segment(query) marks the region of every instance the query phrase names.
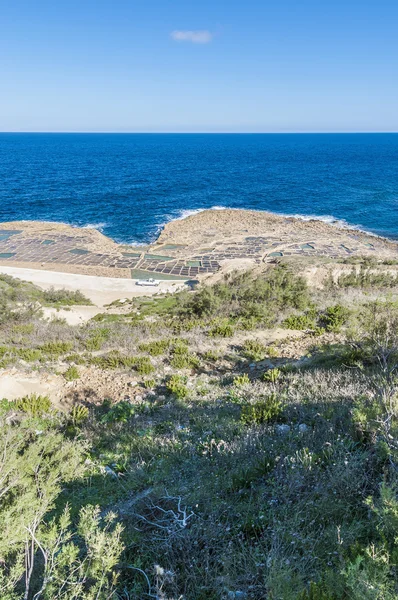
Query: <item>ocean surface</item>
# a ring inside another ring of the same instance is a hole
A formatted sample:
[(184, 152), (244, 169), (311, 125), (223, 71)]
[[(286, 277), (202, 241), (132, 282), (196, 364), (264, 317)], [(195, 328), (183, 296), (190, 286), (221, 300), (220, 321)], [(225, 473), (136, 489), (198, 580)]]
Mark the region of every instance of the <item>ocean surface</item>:
[(315, 216), (331, 222), (335, 220), (381, 235), (398, 239), (398, 134), (66, 134), (33, 134), (1, 133), (0, 138), (0, 221), (19, 219), (57, 221), (80, 226), (95, 227), (119, 242), (142, 243), (153, 241), (165, 223), (203, 209), (219, 207), (266, 210), (285, 215)]

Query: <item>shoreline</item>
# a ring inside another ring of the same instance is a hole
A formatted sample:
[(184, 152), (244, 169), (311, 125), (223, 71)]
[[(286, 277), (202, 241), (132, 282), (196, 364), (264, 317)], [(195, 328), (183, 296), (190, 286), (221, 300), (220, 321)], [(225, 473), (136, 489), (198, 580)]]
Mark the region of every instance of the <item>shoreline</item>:
[(293, 219), (309, 223), (318, 222), (340, 229), (362, 233), (377, 238), (398, 243), (398, 232), (394, 235), (389, 236), (380, 234), (368, 229), (364, 226), (357, 224), (353, 224), (343, 218), (336, 217), (333, 215), (322, 215), (295, 213), (282, 213), (269, 210), (245, 208), (239, 208), (217, 205), (208, 208), (186, 209), (180, 209), (180, 215), (168, 218), (161, 224), (159, 224), (153, 238), (149, 238), (145, 241), (126, 241), (107, 234), (103, 231), (107, 224), (106, 222), (96, 223), (89, 223), (82, 225), (75, 223), (63, 221), (21, 219), (10, 221), (0, 221), (0, 230), (3, 224), (11, 223), (40, 224), (52, 226), (65, 226), (81, 231), (87, 230), (92, 231), (96, 231), (100, 233), (114, 244), (121, 246), (129, 246), (137, 249), (146, 247), (156, 245), (163, 231), (171, 224), (177, 221), (183, 221), (204, 212), (215, 211), (232, 211), (244, 213), (258, 213), (261, 215), (266, 215), (273, 216), (284, 219)]
[(23, 269), (33, 269), (70, 275), (94, 276), (128, 281), (152, 277), (169, 282), (176, 281), (199, 280), (237, 268), (252, 268), (284, 257), (321, 258), (325, 260), (343, 260), (356, 256), (393, 260), (398, 260), (398, 241), (360, 230), (339, 221), (330, 221), (331, 217), (320, 218), (280, 215), (268, 211), (219, 208), (199, 210), (171, 221), (164, 225), (153, 244), (138, 246), (119, 244), (93, 227), (80, 227), (49, 221), (20, 221), (4, 222), (0, 224), (0, 265)]

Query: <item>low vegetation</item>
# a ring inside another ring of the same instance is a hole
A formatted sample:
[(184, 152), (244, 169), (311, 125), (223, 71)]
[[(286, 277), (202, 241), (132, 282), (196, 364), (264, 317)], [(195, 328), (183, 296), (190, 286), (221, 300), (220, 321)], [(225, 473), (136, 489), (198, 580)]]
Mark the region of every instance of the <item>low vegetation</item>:
[[(15, 400), (0, 399), (0, 600), (126, 600), (152, 598), (160, 600), (395, 600), (398, 596), (398, 441), (398, 306), (392, 294), (370, 297), (380, 284), (355, 285), (356, 297), (347, 297), (347, 284), (315, 291), (285, 266), (278, 265), (261, 274), (233, 274), (215, 285), (170, 296), (133, 301), (129, 313), (101, 316), (81, 326), (42, 321), (37, 305), (45, 302), (29, 285), (8, 278), (0, 279), (0, 302), (9, 317), (0, 312), (0, 367), (58, 374), (66, 388), (80, 394), (61, 412), (46, 395), (31, 394)], [(129, 376), (128, 394), (110, 396), (92, 393), (98, 377), (114, 383)]]

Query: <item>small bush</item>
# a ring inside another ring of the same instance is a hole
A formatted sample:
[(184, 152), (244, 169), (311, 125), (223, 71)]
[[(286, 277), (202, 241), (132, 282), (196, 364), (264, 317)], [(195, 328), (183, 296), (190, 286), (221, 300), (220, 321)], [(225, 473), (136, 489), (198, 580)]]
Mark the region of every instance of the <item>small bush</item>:
[(179, 399), (185, 398), (188, 394), (188, 389), (186, 385), (187, 379), (178, 375), (173, 375), (167, 380), (166, 385), (167, 389)]
[(110, 329), (106, 327), (102, 327), (97, 329), (92, 329), (89, 333), (89, 337), (83, 343), (86, 350), (91, 351), (97, 351), (101, 349), (105, 341), (109, 338), (110, 334)]
[(251, 340), (246, 340), (243, 346), (243, 352), (246, 357), (252, 360), (258, 361), (264, 359), (266, 353), (266, 349), (264, 345), (258, 340), (253, 339)]
[(173, 341), (172, 346), (173, 355), (174, 354), (184, 354), (188, 352), (188, 340), (187, 340), (183, 338), (177, 338)]
[(175, 354), (170, 363), (173, 367), (177, 369), (190, 368), (198, 368), (200, 365), (200, 359), (196, 355), (189, 353), (184, 354)]
[(124, 423), (134, 416), (135, 410), (133, 406), (129, 402), (125, 401), (120, 401), (112, 406), (109, 410), (101, 419), (101, 423), (103, 424)]
[(302, 315), (292, 315), (284, 320), (281, 325), (287, 329), (295, 330), (299, 330), (314, 329), (316, 324), (313, 317), (307, 313)]
[(73, 342), (52, 341), (54, 342), (49, 342), (38, 347), (42, 352), (50, 357), (57, 357), (71, 351), (73, 347)]
[(117, 351), (112, 351), (105, 355), (91, 358), (90, 363), (104, 369), (114, 369), (126, 367), (132, 367), (136, 365), (137, 359), (133, 357), (122, 355)]
[(66, 289), (59, 290), (55, 290), (53, 287), (48, 290), (43, 292), (42, 296), (45, 303), (47, 304), (63, 306), (82, 305), (92, 305), (91, 301), (82, 294), (79, 290), (74, 291), (64, 290)]
[(348, 319), (350, 313), (348, 309), (341, 305), (338, 304), (333, 306), (328, 307), (324, 313), (321, 318), (321, 323), (324, 328), (328, 331), (338, 332)]
[(132, 365), (137, 372), (142, 375), (148, 375), (154, 372), (156, 370), (155, 369), (151, 362), (149, 358), (145, 356), (141, 357), (139, 357), (134, 360), (133, 365)]
[(71, 366), (65, 371), (64, 376), (67, 381), (72, 381), (80, 378), (79, 370), (78, 370), (76, 366)]
[(146, 389), (153, 389), (156, 385), (156, 380), (154, 379), (148, 379), (144, 381), (143, 384)]
[(268, 346), (266, 349), (266, 351), (267, 357), (272, 358), (276, 358), (279, 356), (279, 352), (277, 348), (274, 347), (276, 346)]
[(38, 417), (49, 412), (51, 408), (51, 402), (49, 396), (44, 396), (38, 395), (33, 393), (33, 394), (28, 395), (14, 401), (14, 404), (17, 409), (28, 414), (29, 415), (34, 417)]
[(169, 348), (171, 344), (171, 340), (158, 340), (146, 343), (143, 343), (138, 346), (138, 349), (142, 352), (146, 352), (152, 356), (159, 356), (163, 354)]
[(218, 323), (211, 327), (208, 333), (209, 337), (232, 337), (234, 334), (234, 328), (229, 321), (225, 320)]
[(13, 333), (24, 335), (29, 335), (33, 333), (34, 331), (34, 324), (28, 323), (30, 324), (26, 324), (14, 325), (12, 328)]
[(83, 422), (87, 419), (89, 415), (89, 411), (87, 407), (80, 405), (75, 405), (72, 409), (70, 413), (70, 419), (72, 424), (76, 427), (77, 427), (81, 426)]
[(236, 387), (242, 387), (246, 385), (250, 384), (250, 380), (247, 374), (246, 373), (242, 375), (235, 376), (233, 380), (233, 385)]
[(249, 404), (242, 406), (241, 413), (241, 421), (246, 425), (258, 425), (275, 421), (280, 417), (282, 410), (281, 403), (273, 393), (270, 396), (253, 404)]
[(310, 582), (308, 589), (304, 590), (298, 597), (298, 600), (336, 600), (336, 596), (331, 592), (327, 591), (325, 587), (321, 584), (317, 584), (313, 582)]
[(99, 336), (93, 336), (84, 341), (84, 346), (86, 350), (90, 352), (97, 351), (101, 349), (105, 340), (104, 339), (103, 337)]
[[(345, 288), (351, 287), (358, 288), (389, 288), (398, 286), (398, 273), (393, 274), (388, 272), (375, 272), (374, 269), (376, 265), (371, 265), (371, 268), (367, 268), (366, 266), (362, 265), (359, 272), (354, 268), (350, 273), (346, 273), (339, 276), (337, 282), (337, 286)], [(392, 260), (388, 260), (383, 262), (383, 264), (396, 264), (396, 261)]]
[(26, 348), (22, 348), (15, 351), (16, 356), (21, 359), (27, 362), (33, 362), (38, 361), (42, 358), (42, 354), (41, 350), (37, 349)]
[(281, 370), (277, 368), (272, 368), (274, 369), (270, 369), (263, 374), (263, 380), (267, 382), (274, 383), (279, 379), (282, 374)]

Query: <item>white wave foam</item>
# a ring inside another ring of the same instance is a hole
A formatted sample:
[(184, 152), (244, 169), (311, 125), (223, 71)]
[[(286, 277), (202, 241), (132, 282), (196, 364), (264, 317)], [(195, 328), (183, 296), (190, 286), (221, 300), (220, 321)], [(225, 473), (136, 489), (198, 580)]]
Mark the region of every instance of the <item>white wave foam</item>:
[(123, 246), (140, 247), (145, 247), (152, 242), (143, 242), (133, 241), (129, 242), (121, 241), (117, 243), (119, 243), (125, 245)]
[(346, 229), (363, 232), (370, 236), (377, 237), (382, 237), (377, 234), (371, 231), (367, 230), (364, 226), (360, 225), (352, 224), (344, 219), (338, 218), (331, 215), (315, 215), (311, 214), (309, 215), (297, 214), (273, 213), (288, 218), (293, 218), (298, 219), (304, 221), (310, 221), (314, 220), (323, 222), (330, 225), (343, 229)]
[(203, 208), (184, 210), (180, 210), (177, 216), (173, 215), (168, 215), (165, 222), (157, 225), (157, 234), (162, 230), (167, 223), (176, 220), (182, 220), (190, 216), (209, 210), (248, 210), (262, 213), (266, 212), (287, 218), (293, 218), (305, 221), (309, 221), (313, 220), (320, 221), (338, 228), (343, 229), (362, 232), (377, 238), (383, 237), (369, 230), (364, 226), (350, 223), (344, 219), (338, 218), (332, 215), (299, 214), (281, 213), (265, 209), (247, 209), (240, 207), (229, 207), (216, 205), (209, 208)]
[(87, 224), (81, 227), (84, 229), (95, 229), (101, 232), (103, 231), (103, 230), (107, 225), (107, 223), (96, 223), (92, 224)]
[[(249, 210), (262, 213), (266, 212), (287, 218), (292, 218), (304, 221), (320, 221), (332, 226), (342, 229), (364, 232), (368, 235), (375, 237), (383, 237), (373, 232), (368, 230), (363, 226), (350, 223), (344, 219), (338, 218), (332, 215), (321, 215), (309, 214), (309, 215), (294, 213), (281, 213), (265, 209), (249, 209), (216, 205), (209, 208), (186, 209), (182, 209), (168, 215), (163, 222), (156, 224), (156, 230), (146, 242), (136, 241), (131, 241), (127, 242), (120, 239), (113, 238), (119, 243), (138, 248), (155, 242), (159, 234), (168, 223), (177, 220), (183, 220), (189, 217), (208, 210)], [(84, 225), (79, 227), (90, 229), (95, 229), (102, 232), (107, 223), (96, 223)]]
[(209, 208), (188, 209), (186, 210), (181, 210), (179, 211), (179, 215), (176, 217), (171, 217), (170, 220), (182, 220), (190, 216), (209, 210), (225, 210), (228, 208), (224, 206), (213, 206)]

